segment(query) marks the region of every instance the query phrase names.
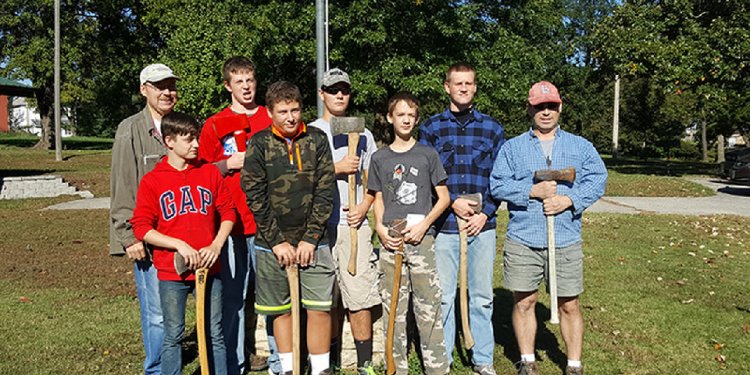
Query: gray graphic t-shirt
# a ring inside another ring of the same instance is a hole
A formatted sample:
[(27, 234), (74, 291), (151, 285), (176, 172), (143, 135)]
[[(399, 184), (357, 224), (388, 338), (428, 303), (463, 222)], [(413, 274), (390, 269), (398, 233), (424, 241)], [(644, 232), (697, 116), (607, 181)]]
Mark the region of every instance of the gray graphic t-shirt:
[(408, 151), (399, 153), (394, 151), (389, 147), (385, 147), (377, 151), (372, 157), (369, 172), (368, 189), (377, 192), (382, 192), (385, 210), (383, 220), (385, 224), (394, 219), (402, 219), (410, 215), (427, 215), (432, 208), (435, 195), (433, 187), (443, 183), (447, 180), (447, 175), (434, 148), (417, 143)]

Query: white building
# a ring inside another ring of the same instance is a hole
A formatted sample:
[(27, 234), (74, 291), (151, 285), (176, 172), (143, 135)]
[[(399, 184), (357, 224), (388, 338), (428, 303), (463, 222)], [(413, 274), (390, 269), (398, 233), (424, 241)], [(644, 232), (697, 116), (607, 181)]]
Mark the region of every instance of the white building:
[[(11, 106), (10, 129), (16, 131), (22, 131), (41, 136), (41, 118), (37, 107), (33, 107), (28, 104), (28, 98), (22, 97), (14, 97)], [(75, 135), (69, 130), (65, 126), (71, 124), (66, 114), (66, 110), (62, 109), (61, 123), (62, 127), (62, 137), (69, 137)], [(51, 124), (52, 128), (55, 125)]]

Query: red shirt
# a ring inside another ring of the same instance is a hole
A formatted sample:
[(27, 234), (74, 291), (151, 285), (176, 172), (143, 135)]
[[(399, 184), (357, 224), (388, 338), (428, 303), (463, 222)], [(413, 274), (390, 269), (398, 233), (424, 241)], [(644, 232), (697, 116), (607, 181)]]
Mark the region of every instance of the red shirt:
[[(221, 221), (235, 221), (236, 215), (229, 192), (218, 168), (211, 164), (189, 164), (187, 169), (179, 171), (170, 165), (165, 156), (155, 167), (153, 171), (146, 174), (141, 181), (137, 192), (136, 205), (131, 222), (136, 239), (142, 240), (148, 231), (154, 229), (162, 234), (183, 240), (196, 250), (210, 245), (217, 233)], [(175, 250), (154, 247), (153, 262), (157, 270), (158, 279), (174, 281), (194, 280), (194, 273), (189, 271), (179, 276), (174, 267)], [(221, 267), (218, 260), (208, 272), (212, 275), (218, 273)]]
[[(199, 141), (199, 157), (203, 162), (214, 163), (225, 160), (238, 151), (244, 151), (251, 136), (271, 125), (272, 122), (265, 107), (258, 106), (257, 111), (251, 116), (235, 113), (228, 107), (207, 119), (202, 129)], [(247, 205), (245, 193), (241, 186), (239, 170), (230, 170), (224, 178), (227, 186), (231, 193), (233, 201), (241, 220), (237, 221), (232, 231), (232, 235), (252, 235), (256, 233), (256, 225), (253, 215)], [(240, 133), (244, 130), (244, 136)]]

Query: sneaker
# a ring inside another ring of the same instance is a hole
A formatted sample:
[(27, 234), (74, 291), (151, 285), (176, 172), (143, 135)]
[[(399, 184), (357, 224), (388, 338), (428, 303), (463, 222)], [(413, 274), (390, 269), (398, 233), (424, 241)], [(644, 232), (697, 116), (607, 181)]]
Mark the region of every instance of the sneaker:
[(370, 361), (366, 361), (368, 362), (365, 362), (363, 367), (359, 367), (357, 371), (359, 375), (376, 375), (375, 371)]
[(265, 371), (268, 367), (268, 357), (264, 356), (254, 355), (256, 354), (250, 354), (248, 359), (249, 366), (249, 370), (253, 372), (261, 371)]
[(575, 367), (567, 366), (565, 371), (565, 375), (583, 375), (583, 367)]
[(518, 375), (539, 375), (539, 370), (538, 366), (536, 362), (527, 362), (521, 361), (516, 364), (518, 368)]
[(494, 365), (475, 365), (473, 368), (474, 373), (481, 375), (496, 375), (496, 372), (493, 366)]

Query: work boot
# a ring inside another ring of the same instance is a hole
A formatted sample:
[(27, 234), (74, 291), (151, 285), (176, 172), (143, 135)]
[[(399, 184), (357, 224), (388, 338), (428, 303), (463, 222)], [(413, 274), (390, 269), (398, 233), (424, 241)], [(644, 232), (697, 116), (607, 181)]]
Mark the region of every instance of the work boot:
[(363, 366), (358, 368), (358, 371), (357, 369), (359, 375), (376, 375), (376, 374), (372, 365), (370, 361), (366, 361)]
[(583, 367), (575, 367), (567, 366), (565, 371), (565, 375), (583, 375)]
[(268, 369), (268, 357), (252, 354), (250, 354), (248, 358), (249, 370), (253, 372), (259, 371), (263, 371)]
[(494, 365), (475, 365), (473, 368), (474, 373), (481, 375), (496, 375), (496, 372), (493, 366)]
[(529, 362), (521, 361), (516, 364), (518, 367), (518, 375), (539, 375), (539, 370), (538, 366), (536, 362)]

